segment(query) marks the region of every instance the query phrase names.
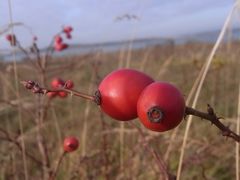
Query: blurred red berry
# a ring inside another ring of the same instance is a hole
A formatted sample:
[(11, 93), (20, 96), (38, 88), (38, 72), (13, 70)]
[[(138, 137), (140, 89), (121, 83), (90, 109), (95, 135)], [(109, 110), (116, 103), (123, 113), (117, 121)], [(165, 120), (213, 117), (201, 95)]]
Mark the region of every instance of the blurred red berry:
[(11, 34), (7, 34), (6, 37), (7, 40), (10, 41), (12, 40), (12, 35)]
[(58, 35), (56, 35), (54, 41), (55, 39), (55, 43), (60, 44), (62, 43), (62, 37)]
[(67, 39), (71, 39), (72, 37), (70, 33), (66, 33), (66, 37)]
[(64, 43), (63, 44), (61, 43), (55, 43), (55, 46), (54, 47), (56, 51), (61, 51), (69, 47), (68, 46), (68, 45)]
[(16, 44), (16, 36), (13, 34), (7, 34), (6, 37), (6, 39), (10, 42), (11, 46), (15, 46)]
[(73, 28), (70, 26), (65, 26), (63, 29), (64, 34), (65, 33), (69, 33), (73, 31)]
[(47, 95), (49, 98), (53, 98), (57, 96), (58, 92), (48, 92)]
[(53, 89), (57, 89), (63, 87), (65, 83), (62, 79), (58, 78), (54, 78), (51, 82), (51, 86)]
[(62, 98), (64, 98), (68, 96), (68, 93), (64, 91), (60, 91), (59, 93), (58, 91), (58, 96)]
[(68, 89), (72, 89), (74, 86), (74, 84), (72, 80), (67, 80), (65, 83), (65, 88)]
[(79, 144), (78, 140), (74, 137), (68, 137), (64, 139), (64, 143), (63, 147), (65, 152), (71, 152), (77, 150), (77, 149), (79, 145)]

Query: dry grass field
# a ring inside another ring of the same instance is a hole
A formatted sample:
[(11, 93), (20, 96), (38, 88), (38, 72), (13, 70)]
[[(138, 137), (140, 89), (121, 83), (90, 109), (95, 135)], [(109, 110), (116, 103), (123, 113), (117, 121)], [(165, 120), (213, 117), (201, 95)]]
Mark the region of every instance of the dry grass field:
[[(37, 60), (30, 61), (26, 59), (16, 63), (0, 61), (0, 163), (0, 180), (20, 180), (26, 178), (34, 180), (47, 179), (56, 166), (58, 160), (63, 151), (63, 139), (67, 136), (74, 136), (78, 138), (80, 144), (77, 151), (67, 154), (64, 158), (57, 173), (57, 179), (61, 180), (86, 179), (92, 180), (101, 179), (110, 179), (127, 180), (133, 179), (144, 180), (148, 179), (155, 180), (164, 178), (156, 156), (161, 158), (164, 167), (172, 174), (176, 175), (178, 166), (180, 151), (186, 124), (186, 119), (175, 129), (162, 133), (158, 133), (148, 130), (136, 119), (130, 122), (122, 122), (112, 119), (102, 112), (96, 104), (69, 94), (67, 98), (56, 98), (50, 99), (46, 96), (34, 94), (27, 90), (20, 84), (20, 80), (34, 80), (44, 87), (50, 88), (50, 83), (53, 78), (59, 77), (65, 80), (72, 79), (75, 85), (74, 89), (85, 93), (92, 94), (96, 91), (99, 83), (107, 74), (116, 69), (126, 67), (140, 70), (151, 76), (157, 81), (167, 81), (177, 86), (182, 92), (186, 99), (200, 71), (212, 48), (213, 44), (196, 43), (192, 42), (182, 45), (170, 45), (150, 47), (144, 49), (119, 51), (110, 53), (101, 52), (79, 56), (66, 56), (55, 58), (49, 58), (46, 67), (43, 72), (38, 68)], [(226, 180), (235, 179), (235, 143), (232, 139), (223, 137), (218, 129), (207, 121), (194, 117), (190, 130), (183, 162), (182, 179), (187, 180), (193, 179), (198, 180)], [(208, 103), (213, 107), (217, 115), (223, 117), (221, 121), (235, 132), (237, 119), (238, 91), (240, 73), (239, 68), (240, 46), (239, 41), (221, 45), (214, 57), (197, 104), (197, 109), (206, 112)]]

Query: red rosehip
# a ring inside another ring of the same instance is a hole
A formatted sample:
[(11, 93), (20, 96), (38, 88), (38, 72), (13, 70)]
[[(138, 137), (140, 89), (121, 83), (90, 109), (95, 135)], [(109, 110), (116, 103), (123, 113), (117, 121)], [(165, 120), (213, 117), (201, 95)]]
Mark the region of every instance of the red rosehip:
[(58, 92), (48, 92), (47, 95), (49, 98), (53, 98), (57, 96), (58, 94)]
[(64, 98), (68, 96), (68, 93), (64, 91), (60, 91), (59, 93), (58, 91), (58, 96), (62, 98)]
[(70, 33), (66, 33), (66, 37), (67, 39), (71, 39), (72, 37)]
[(73, 81), (69, 80), (68, 79), (65, 83), (65, 88), (67, 89), (71, 89), (75, 86), (74, 85)]
[(73, 28), (70, 26), (65, 26), (63, 29), (64, 34), (65, 33), (69, 33), (73, 31)]
[(58, 35), (56, 35), (54, 40), (56, 44), (61, 44), (62, 42), (62, 37)]
[(178, 125), (182, 120), (184, 115), (185, 109), (185, 101), (183, 96), (179, 90), (174, 86), (168, 83), (164, 82), (156, 82), (147, 86), (143, 91), (138, 100), (137, 107), (138, 116), (143, 125), (147, 128), (151, 130), (161, 132), (166, 131), (172, 129)]
[(145, 74), (136, 70), (130, 69), (121, 69), (112, 72), (104, 78), (100, 84), (97, 92), (100, 94), (100, 106), (103, 111), (110, 116), (115, 119), (123, 121), (131, 120), (137, 117), (137, 107), (136, 109), (138, 99), (143, 89), (148, 85), (154, 82), (152, 78)]
[(63, 147), (65, 152), (71, 152), (77, 150), (77, 149), (79, 145), (79, 144), (78, 140), (74, 137), (68, 137), (64, 139), (64, 143)]
[(55, 46), (54, 47), (56, 51), (61, 51), (69, 47), (68, 46), (68, 45), (64, 43), (55, 43)]
[(54, 78), (51, 82), (51, 86), (53, 89), (57, 89), (63, 87), (65, 83), (62, 79), (58, 78)]
[(10, 41), (12, 40), (12, 35), (11, 34), (7, 34), (6, 37), (7, 40)]
[(16, 36), (13, 34), (7, 34), (6, 37), (6, 39), (10, 42), (11, 46), (15, 46), (16, 44)]

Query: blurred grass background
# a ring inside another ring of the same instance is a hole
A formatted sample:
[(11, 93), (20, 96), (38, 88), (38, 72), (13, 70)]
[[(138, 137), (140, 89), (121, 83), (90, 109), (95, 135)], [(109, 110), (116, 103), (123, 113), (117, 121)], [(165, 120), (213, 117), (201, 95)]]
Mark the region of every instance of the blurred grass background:
[[(100, 109), (94, 104), (79, 98), (69, 96), (64, 99), (56, 98), (49, 101), (48, 97), (35, 95), (20, 86), (20, 98), (18, 99), (16, 94), (13, 64), (9, 62), (0, 61), (0, 90), (1, 94), (0, 101), (0, 116), (1, 122), (0, 127), (8, 132), (12, 137), (23, 138), (25, 142), (26, 150), (41, 161), (41, 156), (37, 142), (37, 126), (36, 121), (39, 111), (44, 107), (39, 107), (39, 101), (43, 101), (47, 107), (46, 115), (43, 119), (41, 131), (50, 159), (50, 168), (55, 167), (56, 162), (63, 150), (62, 143), (65, 136), (74, 135), (80, 140), (80, 147), (77, 151), (70, 154), (64, 159), (57, 176), (59, 180), (73, 179), (160, 179), (160, 173), (155, 161), (146, 149), (138, 132), (128, 122), (124, 122), (124, 145), (120, 148), (120, 130), (121, 122), (109, 118), (106, 114), (102, 114)], [(212, 47), (212, 44), (190, 42), (183, 45), (166, 45), (150, 47), (144, 49), (127, 51), (122, 50), (110, 53), (101, 52), (80, 56), (66, 56), (49, 59), (49, 64), (46, 71), (46, 84), (49, 88), (51, 80), (55, 77), (59, 77), (65, 80), (69, 79), (73, 80), (75, 85), (74, 89), (92, 94), (97, 90), (97, 85), (107, 74), (116, 69), (125, 66), (127, 62), (126, 55), (130, 53), (130, 68), (141, 70), (153, 77), (158, 81), (167, 81), (177, 86), (182, 92), (186, 98), (200, 70)], [(206, 179), (227, 180), (235, 178), (235, 142), (230, 139), (225, 139), (218, 130), (208, 122), (194, 117), (184, 158), (182, 179)], [(197, 109), (206, 112), (207, 102), (214, 108), (218, 116), (224, 117), (223, 123), (230, 126), (233, 131), (236, 127), (238, 87), (240, 74), (239, 67), (239, 42), (233, 42), (221, 45), (215, 56), (199, 99)], [(156, 133), (145, 129), (136, 118), (134, 122), (142, 129), (148, 142), (165, 161), (171, 173), (176, 174), (182, 140), (186, 123), (184, 119), (180, 126), (175, 139), (171, 143), (170, 140), (173, 130), (162, 133)], [(14, 144), (1, 139), (0, 144), (1, 179), (24, 179), (24, 171), (21, 151)], [(39, 74), (27, 59), (17, 62), (19, 80), (32, 80), (41, 82)], [(42, 167), (27, 157), (27, 166), (29, 179), (43, 179)], [(18, 106), (23, 122), (23, 137), (19, 137)], [(170, 142), (172, 146), (168, 149)]]

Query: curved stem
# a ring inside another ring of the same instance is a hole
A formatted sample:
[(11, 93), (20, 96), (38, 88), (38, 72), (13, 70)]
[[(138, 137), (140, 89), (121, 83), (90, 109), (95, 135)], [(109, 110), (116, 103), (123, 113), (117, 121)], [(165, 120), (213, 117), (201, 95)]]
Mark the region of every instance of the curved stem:
[(65, 150), (60, 157), (57, 163), (57, 165), (54, 171), (50, 177), (49, 180), (54, 180), (56, 176), (58, 171), (63, 159), (66, 154)]

